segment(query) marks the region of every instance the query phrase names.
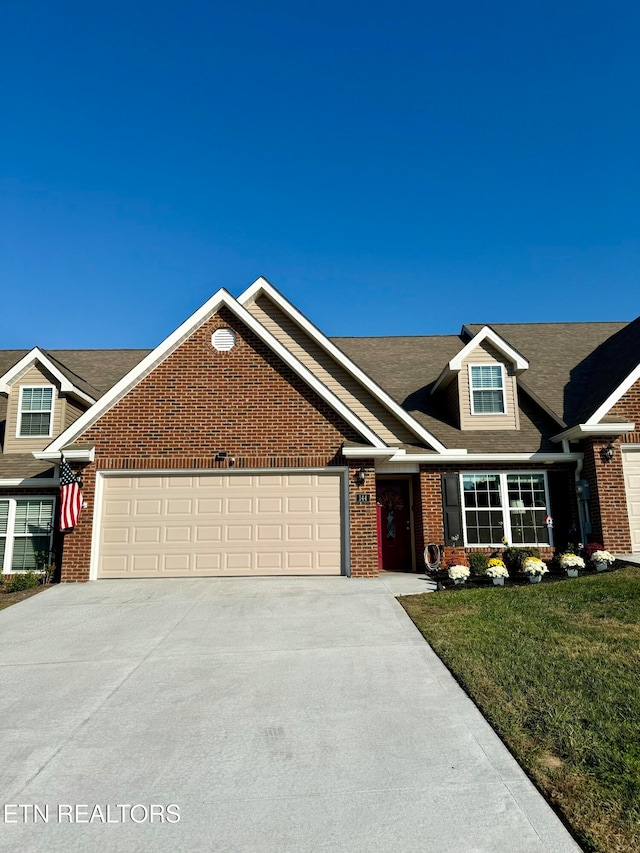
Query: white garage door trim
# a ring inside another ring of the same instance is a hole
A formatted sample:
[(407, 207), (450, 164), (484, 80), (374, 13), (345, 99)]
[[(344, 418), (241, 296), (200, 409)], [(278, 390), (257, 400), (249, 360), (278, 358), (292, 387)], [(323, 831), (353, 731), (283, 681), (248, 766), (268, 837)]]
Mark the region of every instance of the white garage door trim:
[(96, 472), (90, 567), (89, 580), (98, 580), (99, 554), (105, 479), (128, 478), (139, 476), (155, 476), (188, 475), (196, 476), (215, 475), (231, 476), (252, 475), (321, 474), (340, 475), (341, 513), (341, 531), (340, 535), (341, 553), (341, 575), (350, 577), (349, 504), (349, 484), (347, 467), (334, 466), (330, 467), (298, 468), (245, 468), (236, 470), (219, 468), (211, 469), (128, 469)]
[[(629, 479), (630, 473), (629, 466), (638, 464), (639, 468), (638, 472), (633, 472), (634, 477), (640, 475), (640, 445), (626, 445), (622, 447), (622, 462), (626, 501), (631, 540), (632, 553), (640, 553), (640, 516), (634, 513), (631, 500), (631, 496), (629, 488), (630, 484)], [(639, 457), (631, 462), (631, 455)], [(638, 487), (638, 498), (640, 501), (640, 487)]]

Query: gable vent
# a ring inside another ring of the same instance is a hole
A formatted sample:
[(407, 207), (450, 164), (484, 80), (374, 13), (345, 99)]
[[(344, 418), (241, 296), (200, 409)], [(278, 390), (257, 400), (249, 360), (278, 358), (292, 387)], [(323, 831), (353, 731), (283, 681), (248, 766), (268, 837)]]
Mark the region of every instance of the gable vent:
[(215, 349), (219, 351), (228, 351), (232, 349), (236, 342), (236, 336), (233, 331), (227, 328), (220, 328), (213, 333), (212, 338), (212, 344)]

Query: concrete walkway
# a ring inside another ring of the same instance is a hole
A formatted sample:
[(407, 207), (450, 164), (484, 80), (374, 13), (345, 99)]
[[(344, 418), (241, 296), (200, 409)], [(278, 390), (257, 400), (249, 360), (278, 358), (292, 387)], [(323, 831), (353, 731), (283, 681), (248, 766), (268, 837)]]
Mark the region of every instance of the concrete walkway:
[[(105, 581), (56, 587), (0, 613), (0, 798), (4, 804), (49, 806), (49, 823), (28, 819), (0, 826), (0, 848), (4, 851), (145, 851), (252, 851), (270, 853), (405, 851), (531, 853), (577, 851), (578, 847), (411, 623), (391, 592), (423, 590), (425, 579), (387, 574), (375, 581), (332, 578)], [(118, 820), (117, 804), (139, 805), (134, 820), (104, 824), (96, 812), (93, 823), (57, 823), (57, 806), (80, 805), (79, 818), (87, 821), (94, 806), (111, 806), (111, 820)], [(179, 805), (179, 823), (146, 822), (143, 806)]]
[(622, 562), (631, 564), (636, 565), (640, 565), (640, 553), (632, 553), (634, 554), (616, 555), (616, 559)]

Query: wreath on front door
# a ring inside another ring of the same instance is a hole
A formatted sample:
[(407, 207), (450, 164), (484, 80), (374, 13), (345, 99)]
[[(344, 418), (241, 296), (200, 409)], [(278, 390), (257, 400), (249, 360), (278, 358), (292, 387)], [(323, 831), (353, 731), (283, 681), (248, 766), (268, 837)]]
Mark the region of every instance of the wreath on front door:
[(400, 511), (405, 507), (402, 498), (393, 489), (388, 489), (380, 494), (378, 501), (386, 509), (386, 532), (387, 540), (395, 540), (396, 536), (395, 521), (395, 511)]

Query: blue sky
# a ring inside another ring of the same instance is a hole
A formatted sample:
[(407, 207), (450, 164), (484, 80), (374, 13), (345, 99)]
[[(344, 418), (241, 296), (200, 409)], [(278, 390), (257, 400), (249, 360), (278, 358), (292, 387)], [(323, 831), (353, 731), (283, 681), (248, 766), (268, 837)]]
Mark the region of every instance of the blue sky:
[(462, 323), (632, 319), (639, 309), (640, 87), (640, 4), (635, 0), (543, 0), (310, 3), (197, 0), (90, 3), (9, 0), (2, 15), (2, 88), (0, 273), (3, 301), (0, 347), (149, 347), (158, 342), (222, 285), (235, 294), (263, 274), (329, 335), (456, 333)]

